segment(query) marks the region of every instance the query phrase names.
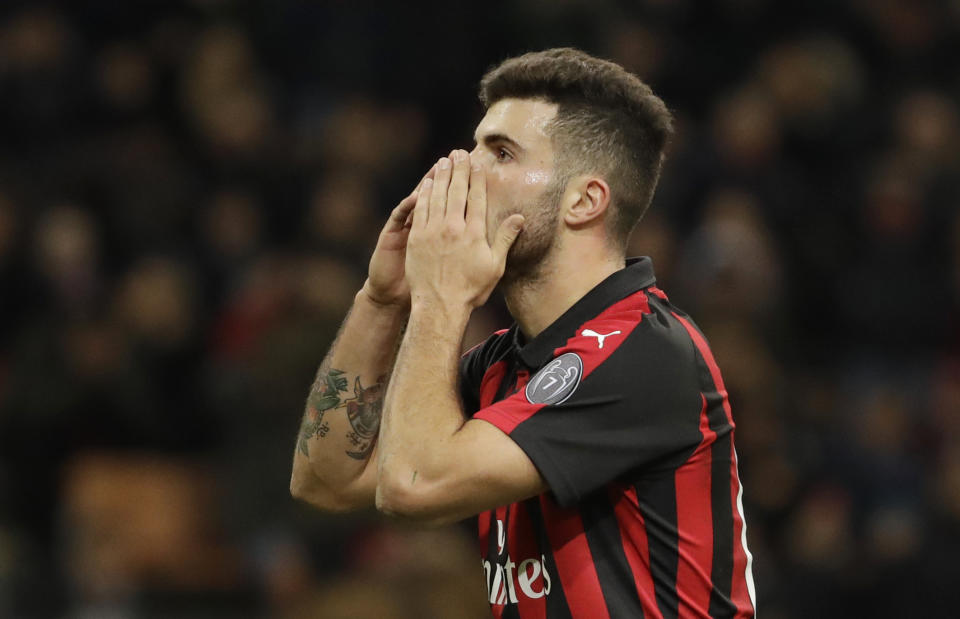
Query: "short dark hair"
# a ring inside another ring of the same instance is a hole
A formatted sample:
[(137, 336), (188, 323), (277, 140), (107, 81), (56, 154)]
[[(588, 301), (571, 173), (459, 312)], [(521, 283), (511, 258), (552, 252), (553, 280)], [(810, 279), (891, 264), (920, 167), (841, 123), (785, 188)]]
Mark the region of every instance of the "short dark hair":
[(554, 148), (556, 171), (566, 180), (577, 174), (594, 173), (602, 175), (611, 187), (612, 216), (609, 220), (611, 238), (624, 250), (631, 232), (649, 206), (659, 177), (666, 145), (672, 133), (672, 116), (662, 100), (654, 94), (648, 85), (616, 63), (594, 57), (574, 48), (555, 48), (510, 58), (489, 70), (481, 80), (479, 97), (485, 109), (502, 99), (511, 98), (544, 100), (558, 105), (557, 115), (548, 128)]

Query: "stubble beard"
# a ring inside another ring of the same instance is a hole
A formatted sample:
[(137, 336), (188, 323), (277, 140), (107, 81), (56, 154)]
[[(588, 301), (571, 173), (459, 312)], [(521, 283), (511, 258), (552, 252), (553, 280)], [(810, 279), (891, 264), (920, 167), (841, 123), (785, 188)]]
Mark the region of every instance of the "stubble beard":
[(558, 190), (559, 180), (555, 178), (547, 186), (536, 203), (520, 210), (525, 219), (522, 231), (508, 253), (504, 273), (500, 283), (503, 287), (529, 286), (534, 285), (547, 275), (551, 256), (558, 244), (558, 235), (557, 224), (559, 217), (559, 204), (562, 191)]

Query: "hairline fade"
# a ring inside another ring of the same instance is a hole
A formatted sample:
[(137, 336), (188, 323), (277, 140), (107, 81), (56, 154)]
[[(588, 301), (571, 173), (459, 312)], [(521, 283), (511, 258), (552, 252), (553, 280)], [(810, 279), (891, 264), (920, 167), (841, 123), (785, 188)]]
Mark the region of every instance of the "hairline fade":
[(536, 100), (557, 104), (557, 114), (547, 127), (554, 149), (555, 167), (564, 184), (575, 175), (593, 173), (603, 176), (611, 188), (612, 216), (607, 220), (611, 239), (619, 250), (624, 251), (631, 232), (649, 207), (659, 176), (667, 143), (672, 134), (672, 116), (662, 100), (654, 94), (648, 85), (616, 63), (595, 57), (573, 48), (555, 48), (510, 58), (488, 70), (481, 80), (479, 98), (485, 109), (501, 100), (509, 98)]

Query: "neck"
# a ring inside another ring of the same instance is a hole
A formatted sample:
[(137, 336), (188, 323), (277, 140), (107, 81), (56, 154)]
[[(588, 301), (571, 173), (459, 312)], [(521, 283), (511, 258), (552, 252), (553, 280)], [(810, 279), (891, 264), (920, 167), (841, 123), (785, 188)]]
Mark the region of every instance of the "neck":
[(535, 277), (505, 283), (503, 287), (505, 301), (511, 315), (517, 322), (524, 335), (531, 340), (556, 320), (587, 293), (610, 275), (625, 266), (625, 259), (621, 257), (611, 257), (602, 252), (602, 259), (590, 251), (553, 251)]

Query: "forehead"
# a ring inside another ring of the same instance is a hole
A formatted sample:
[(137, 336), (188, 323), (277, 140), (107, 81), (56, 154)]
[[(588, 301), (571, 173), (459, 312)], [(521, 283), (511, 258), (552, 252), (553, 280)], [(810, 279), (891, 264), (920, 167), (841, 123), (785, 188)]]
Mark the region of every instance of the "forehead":
[(478, 143), (483, 141), (484, 137), (490, 135), (503, 135), (512, 139), (526, 149), (550, 147), (550, 139), (547, 127), (557, 114), (557, 104), (540, 100), (507, 98), (498, 101), (488, 108), (487, 113), (478, 125), (474, 136)]

